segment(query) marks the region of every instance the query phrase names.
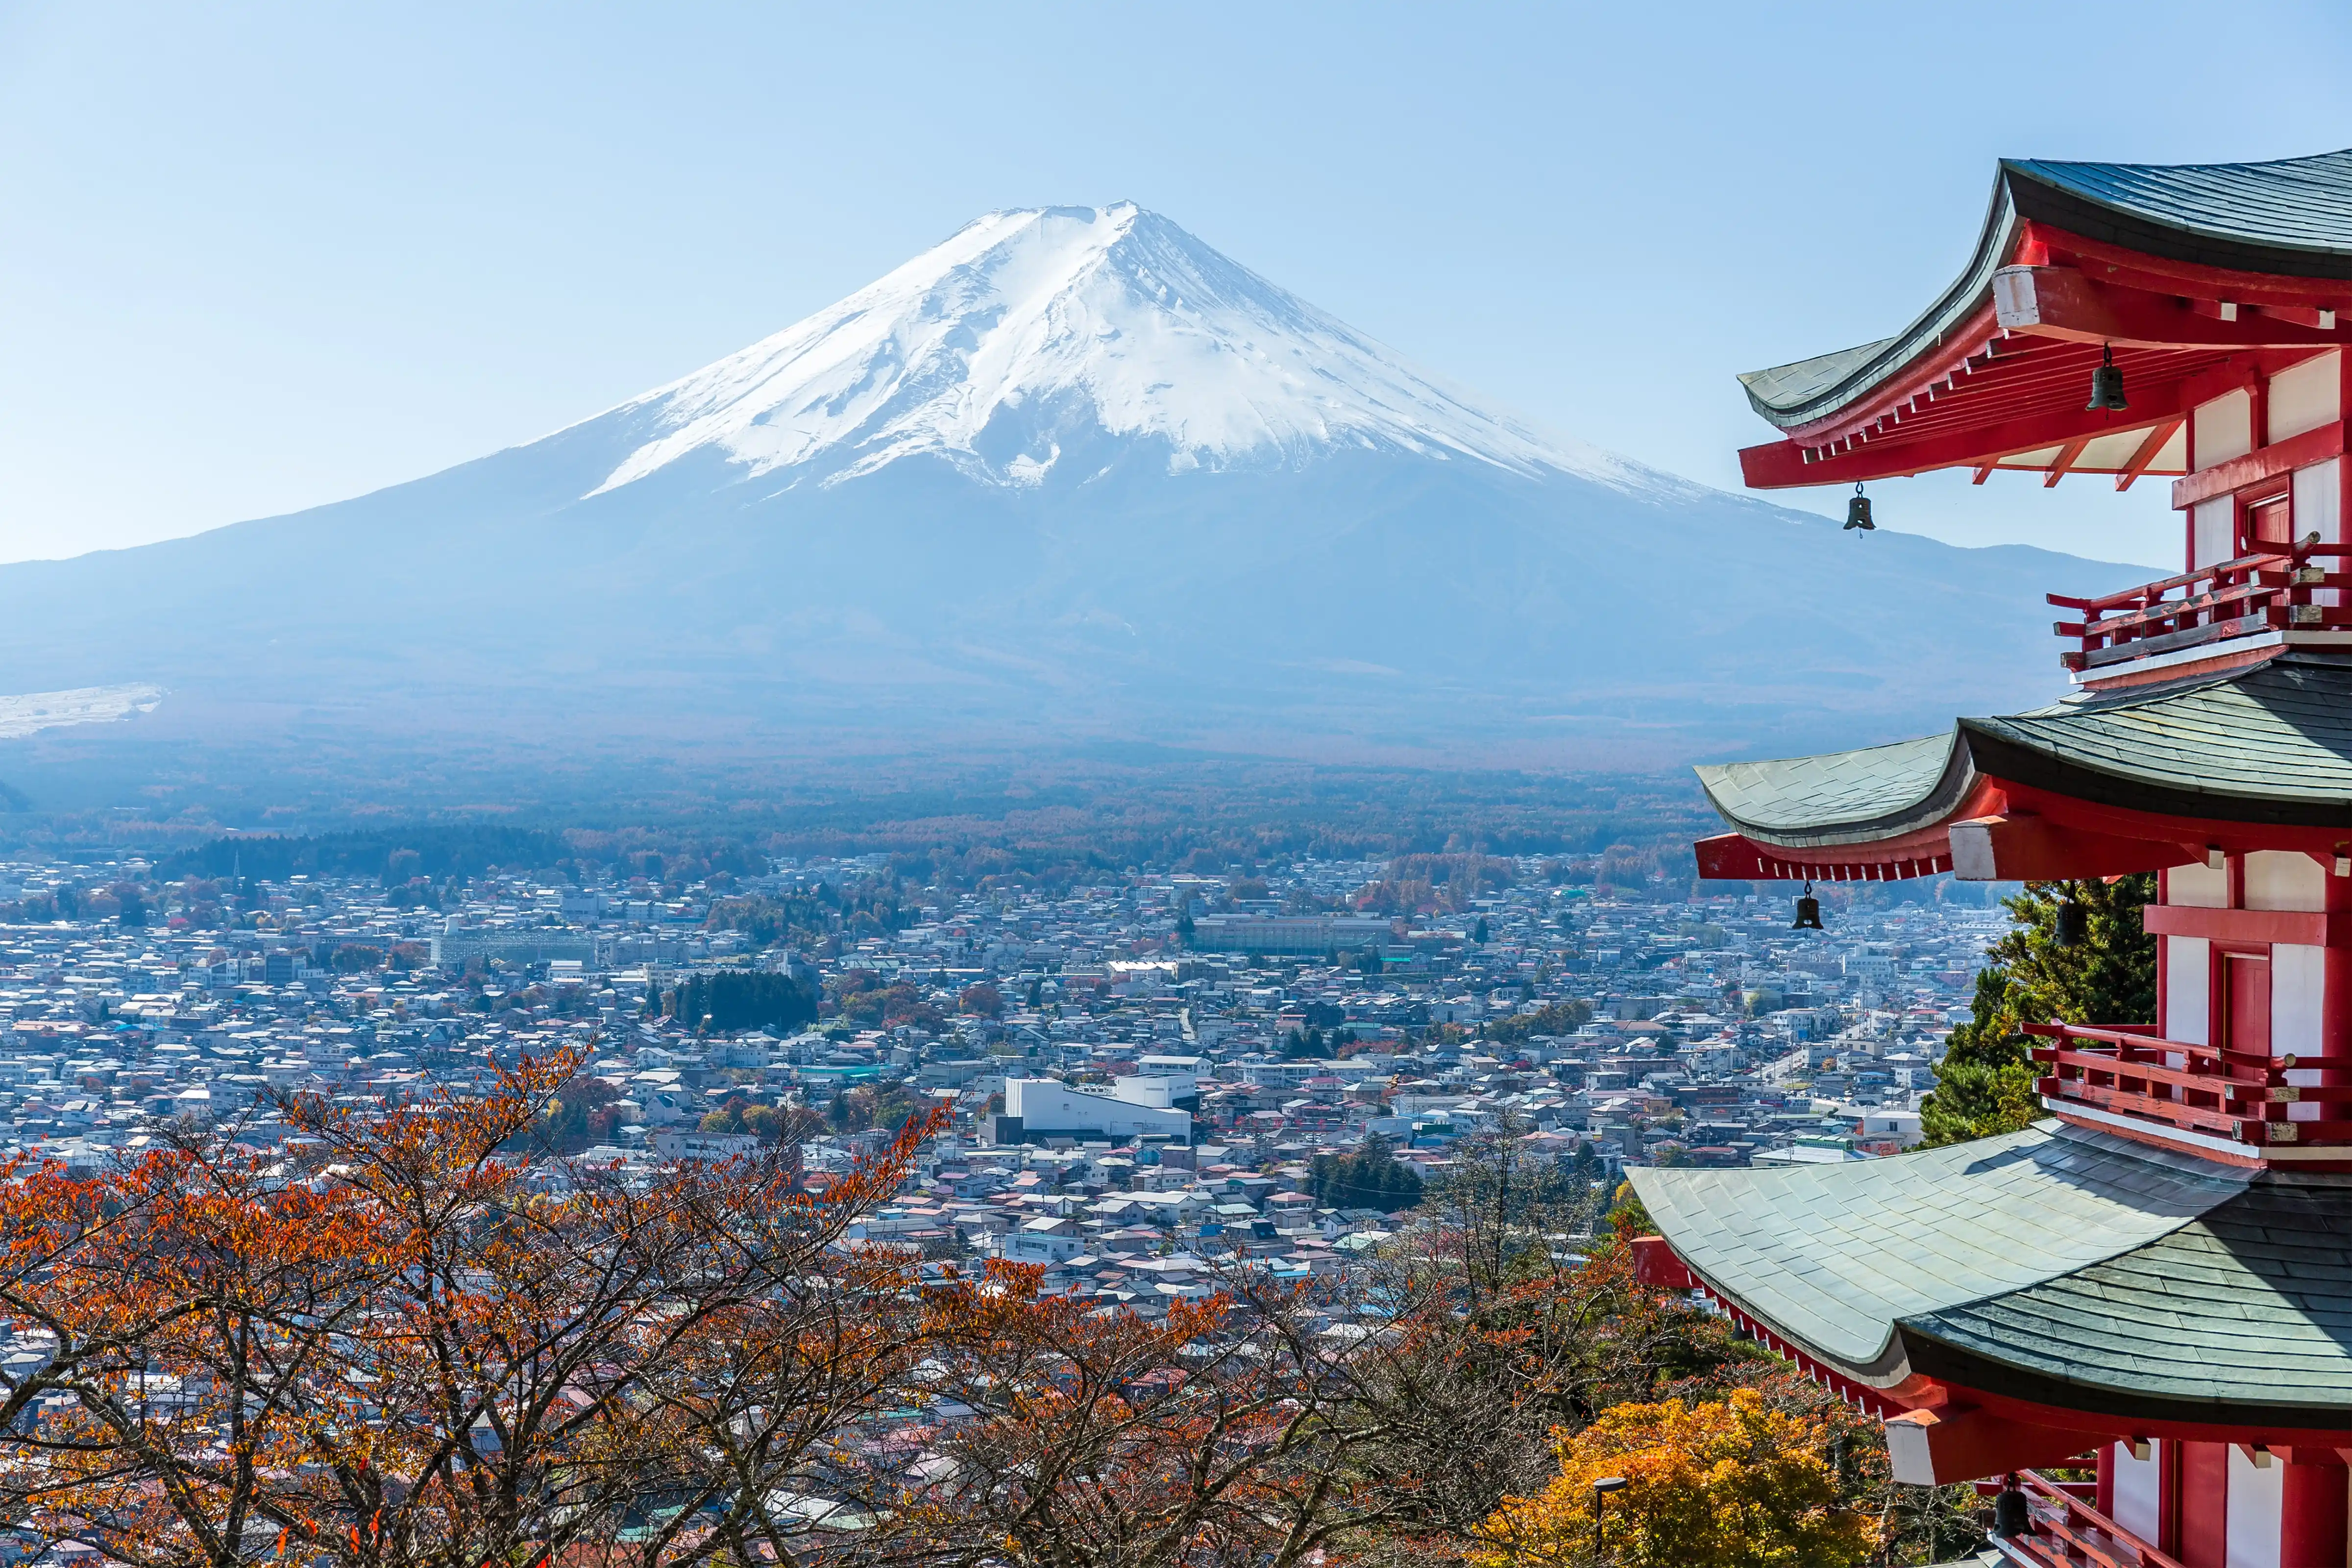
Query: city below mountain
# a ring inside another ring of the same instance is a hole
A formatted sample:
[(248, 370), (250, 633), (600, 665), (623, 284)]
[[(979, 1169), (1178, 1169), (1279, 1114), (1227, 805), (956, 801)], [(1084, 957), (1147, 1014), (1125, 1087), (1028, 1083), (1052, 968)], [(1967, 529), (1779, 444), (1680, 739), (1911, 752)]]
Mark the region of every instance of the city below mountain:
[(142, 548), (0, 568), (0, 664), (14, 692), (163, 688), (117, 723), (40, 731), (0, 756), (0, 776), (20, 777), (59, 745), (162, 759), (325, 756), (386, 769), (432, 739), (443, 755), (511, 762), (717, 745), (748, 755), (915, 754), (949, 739), (1022, 748), (1143, 740), (1202, 750), (1321, 758), (1610, 767), (1779, 752), (1942, 728), (1951, 714), (2043, 700), (2062, 688), (2053, 650), (2035, 647), (2044, 591), (2100, 591), (2147, 574), (2026, 548), (1958, 549), (1893, 531), (1846, 535), (1832, 521), (1699, 486), (1496, 414), (1150, 212), (1123, 205), (991, 213), (858, 293), (738, 354), (541, 440), (359, 499)]

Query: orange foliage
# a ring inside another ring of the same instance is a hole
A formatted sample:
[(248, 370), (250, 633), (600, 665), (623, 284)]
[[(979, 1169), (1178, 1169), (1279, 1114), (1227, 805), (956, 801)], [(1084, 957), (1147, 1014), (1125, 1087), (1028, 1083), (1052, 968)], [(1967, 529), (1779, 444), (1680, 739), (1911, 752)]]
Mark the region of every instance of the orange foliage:
[[(194, 1142), (94, 1179), (50, 1167), (10, 1172), (0, 1188), (0, 1324), (49, 1346), (47, 1364), (9, 1385), (0, 1413), (0, 1505), (50, 1539), (80, 1541), (134, 1568), (215, 1568), (271, 1556), (343, 1565), (520, 1563), (622, 1553), (637, 1564), (786, 1557), (804, 1521), (770, 1520), (762, 1500), (900, 1376), (915, 1353), (908, 1280), (892, 1265), (839, 1245), (847, 1223), (896, 1191), (930, 1124), (913, 1125), (888, 1153), (812, 1195), (782, 1159), (685, 1165), (636, 1185), (589, 1168), (559, 1184), (499, 1150), (534, 1127), (579, 1060), (569, 1053), (500, 1074), (495, 1091), (363, 1111), (310, 1100), (287, 1104), (311, 1152), (297, 1165)], [(648, 1498), (679, 1508), (646, 1530)]]
[(1581, 1568), (1595, 1562), (1595, 1479), (1621, 1476), (1627, 1484), (1601, 1502), (1606, 1531), (1599, 1561), (1629, 1568), (1843, 1568), (1862, 1563), (1879, 1543), (1874, 1521), (1845, 1506), (1828, 1449), (1834, 1426), (1828, 1418), (1774, 1408), (1755, 1388), (1737, 1388), (1722, 1402), (1628, 1404), (1611, 1408), (1589, 1427), (1559, 1439), (1559, 1474), (1539, 1497), (1509, 1499), (1486, 1524), (1483, 1547), (1472, 1554), (1477, 1568)]

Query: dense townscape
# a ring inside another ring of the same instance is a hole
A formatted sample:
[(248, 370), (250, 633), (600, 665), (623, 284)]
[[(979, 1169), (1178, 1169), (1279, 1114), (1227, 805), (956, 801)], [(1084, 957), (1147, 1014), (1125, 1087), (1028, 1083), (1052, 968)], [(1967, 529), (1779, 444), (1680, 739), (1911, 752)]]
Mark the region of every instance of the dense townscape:
[(1311, 1563), (1392, 1552), (1501, 1563), (1521, 1533), (1583, 1529), (1545, 1489), (1625, 1424), (1672, 1420), (1696, 1390), (1729, 1440), (1793, 1455), (1794, 1535), (1927, 1552), (1972, 1534), (1948, 1500), (1898, 1499), (1878, 1468), (1839, 1470), (1822, 1458), (1854, 1417), (1691, 1302), (1639, 1280), (1626, 1167), (1871, 1161), (1919, 1142), (1919, 1102), (2000, 917), (1961, 902), (1831, 897), (1826, 930), (1795, 928), (1779, 893), (1706, 898), (1654, 852), (1515, 858), (1464, 853), (973, 877), (910, 857), (772, 858), (733, 847), (505, 870), (393, 849), (373, 874), (291, 868), (333, 858), (320, 842), (238, 839), (168, 858), (0, 865), (0, 1132), (16, 1166), (0, 1380), (21, 1462), (0, 1474), (1, 1549), (149, 1567), (236, 1559), (371, 1564), (430, 1542), (638, 1563), (1060, 1561), (1076, 1540), (1140, 1531), (1166, 1544), (1105, 1560)]
[(1055, 1286), (1146, 1301), (1182, 1291), (1185, 1260), (1236, 1251), (1324, 1271), (1380, 1239), (1467, 1134), (1502, 1130), (1595, 1181), (1630, 1163), (1741, 1164), (1869, 1159), (1918, 1142), (1917, 1102), (2000, 917), (1996, 910), (1931, 902), (1847, 906), (1821, 931), (1791, 929), (1782, 897), (1706, 897), (1599, 863), (1454, 856), (1368, 863), (1306, 861), (1223, 877), (1143, 868), (1056, 889), (917, 887), (876, 858), (772, 863), (764, 874), (663, 880), (660, 868), (593, 887), (499, 873), (466, 879), (310, 877), (160, 880), (146, 863), (16, 865), (0, 871), (0, 1134), (10, 1147), (89, 1170), (150, 1145), (173, 1121), (208, 1124), (265, 1152), (289, 1140), (275, 1091), (302, 1090), (362, 1105), (491, 1082), (496, 1068), (570, 1047), (584, 1054), (539, 1147), (556, 1183), (572, 1159), (635, 1168), (746, 1152), (789, 1136), (812, 1183), (882, 1146), (910, 1114), (942, 1107), (950, 1119), (907, 1190), (860, 1230), (937, 1258), (992, 1255), (1048, 1264)]

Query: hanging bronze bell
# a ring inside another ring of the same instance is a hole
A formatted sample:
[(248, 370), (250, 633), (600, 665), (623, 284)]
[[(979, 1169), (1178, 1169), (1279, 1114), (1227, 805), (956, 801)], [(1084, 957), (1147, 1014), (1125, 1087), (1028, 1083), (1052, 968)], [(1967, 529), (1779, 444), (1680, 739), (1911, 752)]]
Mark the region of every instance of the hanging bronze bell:
[(2055, 931), (2056, 945), (2063, 949), (2072, 949), (2082, 945), (2087, 939), (2087, 913), (2081, 904), (2070, 898), (2061, 902), (2056, 911)]
[(2085, 411), (2123, 411), (2128, 408), (2120, 369), (2114, 362), (2111, 344), (2104, 349), (2102, 363), (2094, 369), (2090, 399)]
[(1995, 1496), (1990, 1533), (1995, 1537), (2009, 1539), (2035, 1533), (2035, 1528), (2028, 1500), (2013, 1473), (2004, 1478), (2003, 1489)]
[(1856, 482), (1854, 495), (1849, 498), (1844, 530), (1875, 531), (1872, 514), (1872, 501), (1864, 492), (1862, 483)]
[(1796, 901), (1796, 912), (1791, 930), (1822, 930), (1819, 900), (1813, 896), (1809, 880), (1802, 893)]

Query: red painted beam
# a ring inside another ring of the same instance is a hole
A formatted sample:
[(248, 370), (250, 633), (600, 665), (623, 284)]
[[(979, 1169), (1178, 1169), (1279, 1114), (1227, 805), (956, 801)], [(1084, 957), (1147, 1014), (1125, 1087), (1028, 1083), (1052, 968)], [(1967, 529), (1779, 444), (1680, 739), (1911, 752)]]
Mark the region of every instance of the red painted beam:
[(2074, 406), (1968, 427), (1946, 435), (1882, 446), (1866, 446), (1807, 463), (1798, 442), (1786, 440), (1740, 449), (1744, 484), (1754, 489), (1826, 485), (1909, 475), (1945, 468), (1984, 465), (2008, 456), (2073, 440), (2147, 428), (2181, 417), (2187, 412), (2179, 396), (2182, 382), (2134, 393), (2130, 413), (2119, 417)]
[(1790, 427), (1790, 437), (1816, 445), (1839, 437), (1871, 422), (1890, 408), (1907, 402), (1963, 372), (1966, 363), (1980, 354), (1998, 330), (1989, 300), (1962, 323), (1951, 330), (1943, 345), (1925, 355), (1872, 393), (1865, 409), (1852, 406), (1806, 425)]
[(2126, 1436), (2124, 1431), (2093, 1435), (2081, 1430), (2030, 1425), (1979, 1408), (1948, 1406), (1940, 1410), (1916, 1410), (1886, 1419), (1885, 1427), (1893, 1479), (1908, 1484), (1943, 1486), (2019, 1470), (2062, 1464), (2109, 1436)]
[(1951, 868), (1949, 844), (1940, 826), (1893, 838), (1847, 846), (1782, 847), (1759, 843), (1737, 833), (1715, 836), (1693, 844), (1700, 879), (1721, 880), (1788, 881), (1896, 880), (1942, 873)]
[(2119, 491), (2128, 489), (2132, 483), (2146, 471), (2170, 439), (2182, 426), (2184, 420), (2175, 420), (2152, 428), (2142, 444), (2117, 476), (2116, 488)]
[(1653, 1235), (1635, 1237), (1632, 1243), (1636, 1279), (1642, 1283), (1666, 1289), (1686, 1290), (1697, 1288), (1699, 1282), (1664, 1237)]
[(2037, 224), (2034, 231), (2045, 239), (2048, 251), (2070, 258), (2100, 282), (2158, 293), (2254, 303), (2287, 308), (2336, 309), (2339, 312), (2352, 306), (2352, 286), (2343, 280), (2249, 272), (2157, 257)]
[(1947, 830), (1952, 851), (1955, 877), (1961, 880), (2047, 880), (2104, 877), (2165, 868), (2202, 859), (2202, 851), (2172, 840), (2152, 840), (2087, 831), (2039, 816), (1992, 815), (1955, 822)]
[(2149, 905), (2143, 911), (2144, 929), (2153, 934), (2177, 935), (2252, 944), (2281, 943), (2331, 948), (2352, 947), (2352, 913), (2206, 908), (2177, 905)]
[(2094, 437), (2083, 435), (2066, 443), (2052, 459), (2043, 481), (2044, 488), (2055, 488)]
[(2340, 419), (2178, 479), (2172, 487), (2172, 505), (2177, 510), (2263, 482), (2298, 468), (2341, 456), (2344, 450), (2344, 425)]
[(2105, 286), (2072, 267), (2010, 267), (1995, 273), (1992, 285), (1997, 321), (2007, 331), (2075, 342), (2156, 349), (2202, 348), (2325, 348), (2352, 342), (2352, 331), (2305, 326), (2248, 310), (2232, 312), (2232, 320), (2204, 312), (2178, 296)]

